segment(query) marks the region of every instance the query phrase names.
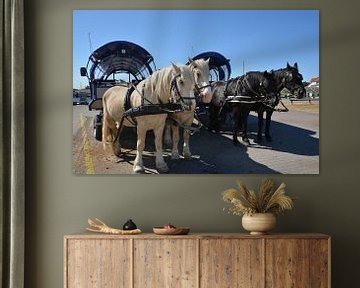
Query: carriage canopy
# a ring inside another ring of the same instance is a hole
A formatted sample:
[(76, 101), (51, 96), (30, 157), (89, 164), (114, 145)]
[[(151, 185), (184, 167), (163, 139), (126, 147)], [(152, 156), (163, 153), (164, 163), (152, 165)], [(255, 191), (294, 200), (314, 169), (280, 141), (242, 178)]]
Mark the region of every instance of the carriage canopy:
[(231, 74), (231, 71), (230, 60), (226, 58), (221, 54), (217, 52), (213, 52), (209, 51), (211, 52), (205, 52), (193, 57), (194, 60), (201, 59), (206, 59), (210, 58), (209, 64), (210, 72), (210, 81), (225, 81), (229, 79)]
[(118, 74), (128, 74), (129, 79), (133, 76), (133, 79), (139, 81), (144, 79), (153, 73), (156, 69), (154, 59), (150, 53), (140, 46), (134, 43), (126, 41), (115, 41), (106, 44), (97, 49), (90, 55), (87, 67), (88, 76), (90, 81), (99, 80), (99, 81), (114, 80)]
[(96, 49), (90, 56), (86, 67), (82, 67), (80, 70), (81, 75), (88, 77), (92, 101), (89, 104), (89, 110), (102, 110), (102, 97), (106, 90), (116, 85), (128, 85), (128, 83), (135, 83), (145, 79), (156, 70), (154, 59), (150, 53), (140, 46), (134, 43), (126, 41), (113, 41), (115, 42), (110, 42)]

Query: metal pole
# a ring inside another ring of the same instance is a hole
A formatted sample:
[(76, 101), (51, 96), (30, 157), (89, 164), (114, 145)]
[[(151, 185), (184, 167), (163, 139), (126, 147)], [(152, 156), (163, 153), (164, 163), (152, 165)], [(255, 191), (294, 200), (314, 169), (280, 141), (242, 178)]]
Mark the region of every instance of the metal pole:
[(88, 33), (89, 45), (90, 53), (91, 55), (93, 51), (91, 39), (91, 34), (89, 31)]

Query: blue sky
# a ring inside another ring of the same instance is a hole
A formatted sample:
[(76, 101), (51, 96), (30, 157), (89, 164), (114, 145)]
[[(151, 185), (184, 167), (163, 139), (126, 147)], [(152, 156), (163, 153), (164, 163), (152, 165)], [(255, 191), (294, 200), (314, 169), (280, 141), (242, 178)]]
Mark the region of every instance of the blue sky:
[(319, 10), (314, 10), (73, 10), (73, 82), (74, 88), (83, 87), (88, 84), (86, 77), (81, 77), (79, 71), (81, 66), (86, 66), (90, 53), (89, 32), (93, 51), (110, 41), (123, 40), (133, 42), (143, 47), (154, 57), (157, 68), (167, 67), (171, 62), (178, 63), (185, 63), (189, 56), (194, 56), (205, 51), (217, 51), (229, 59), (232, 69), (232, 78), (241, 75), (243, 70), (243, 60), (245, 64), (245, 71), (262, 71), (285, 67), (287, 62), (291, 64), (297, 61), (300, 71), (306, 80), (319, 75)]

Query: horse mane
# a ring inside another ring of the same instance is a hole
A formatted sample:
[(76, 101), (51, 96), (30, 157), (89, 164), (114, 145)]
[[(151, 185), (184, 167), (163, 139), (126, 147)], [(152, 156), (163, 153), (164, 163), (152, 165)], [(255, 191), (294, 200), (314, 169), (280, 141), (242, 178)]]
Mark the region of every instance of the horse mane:
[[(259, 89), (260, 85), (261, 82), (266, 79), (274, 81), (273, 75), (271, 72), (267, 72), (265, 75), (265, 71), (250, 71), (245, 74), (229, 80), (227, 86), (226, 90), (228, 95), (242, 95), (243, 93), (247, 94), (252, 95), (254, 90), (256, 91)], [(249, 83), (252, 88), (251, 90), (248, 86), (247, 83)], [(245, 83), (245, 79), (246, 77), (246, 81)], [(243, 91), (245, 90), (246, 92)]]
[[(156, 71), (147, 78), (139, 83), (137, 86), (140, 90), (144, 87), (144, 97), (150, 101), (154, 104), (164, 103), (168, 103), (170, 98), (170, 92), (171, 82), (174, 76), (174, 71), (171, 65)], [(185, 65), (177, 65), (179, 68)]]
[(204, 67), (206, 70), (206, 66), (208, 70), (209, 68), (209, 66), (207, 60), (205, 60), (201, 58), (200, 59), (194, 60), (191, 62), (190, 62), (189, 66), (191, 70), (196, 69), (194, 68), (198, 68), (203, 71), (204, 71)]

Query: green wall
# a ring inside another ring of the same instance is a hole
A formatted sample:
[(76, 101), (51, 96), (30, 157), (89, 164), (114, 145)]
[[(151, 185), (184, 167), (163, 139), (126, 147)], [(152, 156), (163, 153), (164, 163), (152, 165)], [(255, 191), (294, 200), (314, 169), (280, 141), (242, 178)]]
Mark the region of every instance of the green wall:
[[(229, 215), (222, 210), (224, 205), (220, 198), (221, 191), (234, 185), (236, 179), (241, 178), (252, 187), (256, 186), (264, 175), (247, 176), (207, 175), (115, 176), (78, 176), (72, 174), (72, 107), (71, 103), (72, 79), (72, 9), (140, 9), (147, 8), (174, 9), (178, 8), (219, 9), (320, 9), (321, 41), (320, 56), (321, 70), (320, 159), (320, 175), (314, 176), (298, 175), (271, 175), (278, 185), (282, 181), (286, 182), (288, 194), (298, 196), (295, 210), (279, 219), (278, 232), (318, 232), (330, 234), (333, 238), (332, 248), (333, 287), (358, 287), (359, 262), (360, 224), (358, 211), (360, 199), (359, 180), (360, 145), (358, 112), (360, 105), (356, 90), (359, 86), (359, 61), (360, 41), (359, 37), (360, 25), (356, 1), (268, 0), (232, 0), (197, 2), (189, 0), (177, 1), (126, 1), (35, 0), (25, 1), (26, 63), (26, 120), (26, 287), (41, 288), (63, 288), (63, 235), (83, 231), (88, 217), (97, 217), (114, 226), (120, 226), (130, 217), (145, 231), (150, 231), (151, 227), (166, 222), (191, 226), (194, 232), (241, 232), (240, 218)], [(282, 37), (280, 32), (274, 37)]]

